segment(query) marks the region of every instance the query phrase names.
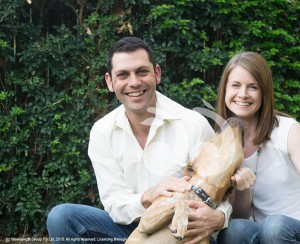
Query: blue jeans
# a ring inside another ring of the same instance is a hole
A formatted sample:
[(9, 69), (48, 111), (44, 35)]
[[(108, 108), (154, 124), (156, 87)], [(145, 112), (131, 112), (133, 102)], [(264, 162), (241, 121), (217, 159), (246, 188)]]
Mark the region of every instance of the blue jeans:
[(124, 225), (116, 224), (104, 210), (86, 205), (72, 204), (61, 204), (54, 207), (50, 212), (47, 218), (47, 227), (50, 239), (52, 243), (61, 243), (65, 244), (70, 243), (99, 243), (103, 244), (108, 243), (124, 243), (133, 230), (137, 227), (138, 223), (133, 223), (129, 225)]
[(245, 219), (233, 219), (229, 221), (229, 226), (225, 229), (220, 232), (218, 236), (218, 243), (223, 244), (234, 244), (232, 243), (241, 244), (283, 244), (300, 243), (300, 221), (286, 216), (280, 215), (273, 215), (268, 217), (263, 221), (259, 224), (251, 220)]

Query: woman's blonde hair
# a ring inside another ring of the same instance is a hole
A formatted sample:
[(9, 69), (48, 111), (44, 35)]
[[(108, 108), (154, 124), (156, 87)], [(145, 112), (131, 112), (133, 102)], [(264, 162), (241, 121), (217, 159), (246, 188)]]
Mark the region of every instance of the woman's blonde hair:
[(222, 118), (227, 119), (235, 115), (226, 107), (225, 100), (226, 88), (228, 77), (231, 72), (236, 66), (240, 66), (247, 70), (254, 78), (258, 83), (260, 87), (261, 91), (262, 100), (262, 104), (258, 112), (258, 116), (257, 133), (254, 138), (253, 142), (255, 145), (259, 145), (265, 141), (270, 140), (270, 136), (272, 131), (274, 127), (278, 126), (278, 120), (276, 114), (282, 114), (274, 110), (274, 96), (272, 74), (268, 64), (266, 60), (259, 54), (255, 52), (242, 52), (232, 57), (227, 64), (223, 72), (219, 86), (218, 92), (217, 107), (217, 112)]

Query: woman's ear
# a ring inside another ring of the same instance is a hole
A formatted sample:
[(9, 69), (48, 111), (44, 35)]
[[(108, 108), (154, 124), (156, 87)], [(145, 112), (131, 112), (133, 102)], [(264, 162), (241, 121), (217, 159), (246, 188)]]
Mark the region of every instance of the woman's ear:
[(105, 80), (108, 88), (110, 92), (114, 92), (113, 83), (111, 78), (108, 72), (105, 74)]

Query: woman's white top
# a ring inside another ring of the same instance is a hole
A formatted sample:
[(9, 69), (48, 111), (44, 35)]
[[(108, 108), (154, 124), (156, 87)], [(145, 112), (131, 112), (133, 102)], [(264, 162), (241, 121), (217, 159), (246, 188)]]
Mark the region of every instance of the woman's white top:
[(279, 116), (279, 126), (274, 128), (271, 134), (271, 139), (262, 145), (261, 151), (258, 156), (256, 152), (252, 155), (244, 160), (243, 165), (245, 167), (251, 168), (256, 174), (257, 178), (253, 190), (253, 203), (254, 207), (252, 217), (256, 222), (260, 222), (269, 215), (279, 214), (288, 216), (300, 220), (300, 175), (291, 159), (287, 148), (289, 131), (293, 124), (298, 123), (297, 121), (291, 118), (283, 117)]

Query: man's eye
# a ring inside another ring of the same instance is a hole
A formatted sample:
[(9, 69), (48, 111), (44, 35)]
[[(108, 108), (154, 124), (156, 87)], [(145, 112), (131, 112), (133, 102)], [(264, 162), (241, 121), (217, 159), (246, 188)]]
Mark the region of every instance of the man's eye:
[(125, 73), (121, 73), (117, 75), (117, 78), (120, 79), (126, 79), (127, 78), (127, 74)]
[(138, 75), (145, 76), (150, 72), (147, 70), (140, 70), (138, 73)]

